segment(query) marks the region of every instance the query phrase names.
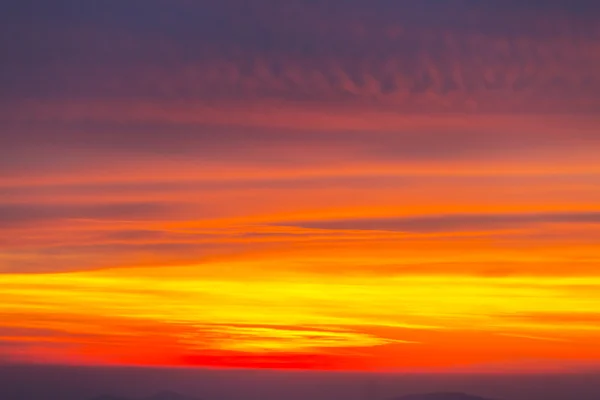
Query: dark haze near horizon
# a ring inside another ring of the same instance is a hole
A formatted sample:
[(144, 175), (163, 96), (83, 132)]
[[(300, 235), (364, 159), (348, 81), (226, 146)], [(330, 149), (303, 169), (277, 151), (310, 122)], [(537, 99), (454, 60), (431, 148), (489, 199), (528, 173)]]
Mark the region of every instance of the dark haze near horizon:
[(462, 392), (502, 400), (595, 400), (600, 398), (600, 375), (591, 373), (585, 374), (527, 374), (521, 375), (423, 374), (361, 373), (279, 371), (265, 370), (243, 370), (176, 368), (77, 367), (56, 366), (1, 366), (0, 371), (0, 400), (85, 400), (104, 394), (137, 397), (148, 396), (163, 390), (171, 390), (186, 395), (199, 397), (205, 400), (275, 400), (279, 399), (294, 400), (308, 399), (315, 400), (343, 399), (348, 400), (386, 400), (413, 393), (442, 392)]

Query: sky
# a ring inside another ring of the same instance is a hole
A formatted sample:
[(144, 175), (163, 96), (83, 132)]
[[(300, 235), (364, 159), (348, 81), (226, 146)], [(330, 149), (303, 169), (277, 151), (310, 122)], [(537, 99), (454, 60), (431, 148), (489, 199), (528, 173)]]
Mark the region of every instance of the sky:
[(192, 367), (431, 373), (581, 373), (600, 370), (600, 105), (600, 6), (597, 1), (353, 0), (237, 0), (27, 1), (7, 6), (0, 16), (0, 50), (3, 55), (0, 89), (0, 364)]

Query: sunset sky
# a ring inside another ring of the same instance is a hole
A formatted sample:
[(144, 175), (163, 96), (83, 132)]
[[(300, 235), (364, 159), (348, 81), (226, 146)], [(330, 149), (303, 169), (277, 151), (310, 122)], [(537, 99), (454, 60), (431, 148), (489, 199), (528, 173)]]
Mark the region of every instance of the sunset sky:
[(48, 364), (239, 367), (353, 371), (500, 372), (589, 371), (600, 367), (600, 1), (362, 0), (169, 0), (37, 1), (15, 1), (0, 18), (0, 364)]

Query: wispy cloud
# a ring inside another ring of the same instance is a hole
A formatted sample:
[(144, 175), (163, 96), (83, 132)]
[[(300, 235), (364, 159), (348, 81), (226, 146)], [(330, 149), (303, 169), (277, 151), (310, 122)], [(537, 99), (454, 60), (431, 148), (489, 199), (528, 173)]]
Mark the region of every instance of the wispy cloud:
[(544, 224), (591, 224), (596, 225), (600, 223), (600, 212), (575, 212), (571, 213), (540, 213), (470, 214), (436, 215), (394, 217), (339, 219), (312, 221), (281, 222), (281, 225), (288, 225), (308, 228), (329, 230), (382, 231), (419, 232), (462, 231), (497, 230)]

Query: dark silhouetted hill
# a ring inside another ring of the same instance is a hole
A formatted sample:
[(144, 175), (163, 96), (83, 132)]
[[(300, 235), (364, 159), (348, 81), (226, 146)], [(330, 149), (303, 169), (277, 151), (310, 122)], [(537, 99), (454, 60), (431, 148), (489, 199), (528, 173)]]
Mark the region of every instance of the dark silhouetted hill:
[(202, 400), (197, 397), (191, 397), (180, 394), (175, 392), (169, 391), (162, 391), (148, 397), (133, 399), (135, 398), (119, 397), (121, 396), (104, 395), (91, 399), (93, 400)]
[(124, 397), (121, 397), (109, 395), (104, 395), (93, 398), (92, 400), (131, 400)]
[(145, 400), (200, 400), (197, 398), (191, 398), (175, 392), (169, 391), (162, 391), (160, 392), (155, 394), (149, 397), (142, 399)]
[(397, 400), (491, 400), (491, 399), (470, 395), (462, 393), (447, 392), (445, 393), (439, 393), (417, 394), (404, 396), (394, 399)]

